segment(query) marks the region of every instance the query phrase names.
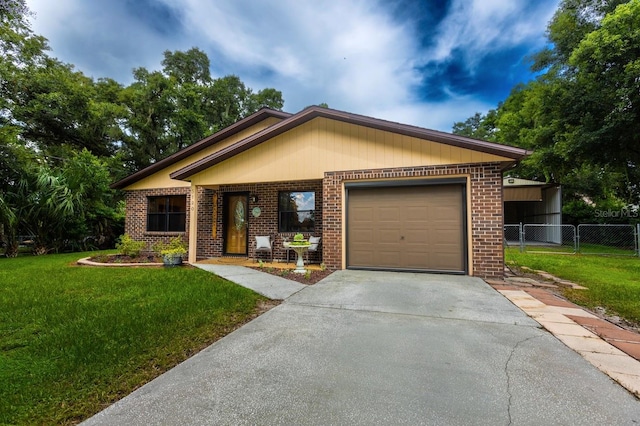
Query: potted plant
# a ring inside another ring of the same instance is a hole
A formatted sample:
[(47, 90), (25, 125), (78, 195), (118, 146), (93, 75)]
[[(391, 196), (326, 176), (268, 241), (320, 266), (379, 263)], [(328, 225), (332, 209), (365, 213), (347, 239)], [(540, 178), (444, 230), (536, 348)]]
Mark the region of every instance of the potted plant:
[(154, 245), (154, 249), (163, 259), (163, 264), (166, 266), (175, 266), (181, 264), (187, 252), (187, 246), (180, 236), (172, 238), (168, 243), (159, 242)]
[(288, 244), (291, 246), (306, 246), (310, 245), (308, 241), (309, 240), (305, 240), (303, 235), (304, 234), (298, 233), (294, 235), (293, 241)]

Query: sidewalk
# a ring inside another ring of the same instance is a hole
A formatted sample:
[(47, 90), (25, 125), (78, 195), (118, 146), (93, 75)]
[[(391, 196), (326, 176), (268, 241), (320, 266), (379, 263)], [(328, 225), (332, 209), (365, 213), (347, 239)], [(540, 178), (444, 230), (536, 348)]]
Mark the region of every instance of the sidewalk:
[(570, 282), (564, 281), (545, 273), (541, 273), (546, 280), (509, 276), (502, 280), (487, 280), (488, 284), (502, 294), (566, 345), (578, 353), (589, 362), (638, 397), (640, 397), (640, 334), (622, 328), (589, 312), (553, 293), (560, 286), (580, 287)]

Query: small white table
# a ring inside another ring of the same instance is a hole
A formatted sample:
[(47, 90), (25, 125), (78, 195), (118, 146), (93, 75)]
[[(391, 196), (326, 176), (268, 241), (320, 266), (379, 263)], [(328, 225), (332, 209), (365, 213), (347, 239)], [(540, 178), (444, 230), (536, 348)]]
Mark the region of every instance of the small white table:
[(296, 253), (297, 257), (296, 267), (293, 272), (303, 274), (304, 274), (308, 271), (304, 267), (304, 261), (303, 256), (306, 251), (311, 247), (311, 244), (301, 245), (296, 245), (286, 242), (282, 245), (287, 249), (292, 249)]

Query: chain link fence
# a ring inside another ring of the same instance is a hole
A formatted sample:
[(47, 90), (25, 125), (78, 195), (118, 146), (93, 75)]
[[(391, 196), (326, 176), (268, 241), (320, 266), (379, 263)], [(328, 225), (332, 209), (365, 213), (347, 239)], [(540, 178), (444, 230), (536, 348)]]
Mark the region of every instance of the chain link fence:
[(577, 249), (576, 227), (569, 225), (527, 224), (523, 226), (523, 242), (522, 246), (526, 251), (537, 252), (576, 253)]
[(534, 224), (520, 224), (514, 225), (510, 224), (504, 226), (504, 247), (520, 247), (520, 251), (571, 254), (575, 253), (592, 254), (640, 256), (640, 225), (582, 224), (577, 226), (569, 225)]
[(503, 236), (504, 242), (505, 247), (521, 247), (521, 239), (522, 225), (518, 224), (516, 225), (504, 225), (504, 232)]
[(638, 237), (636, 227), (632, 225), (609, 225), (587, 224), (580, 224), (578, 227), (578, 245), (580, 253), (606, 254), (627, 255), (634, 255), (638, 253)]

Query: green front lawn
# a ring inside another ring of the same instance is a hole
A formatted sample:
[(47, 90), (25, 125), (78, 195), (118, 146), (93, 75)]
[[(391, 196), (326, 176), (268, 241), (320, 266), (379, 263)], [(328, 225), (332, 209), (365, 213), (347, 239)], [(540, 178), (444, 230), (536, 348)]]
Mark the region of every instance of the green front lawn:
[(556, 276), (584, 286), (589, 290), (564, 290), (564, 295), (577, 304), (590, 308), (601, 306), (606, 308), (609, 313), (620, 315), (630, 321), (640, 324), (640, 259), (636, 257), (606, 256), (571, 254), (556, 254), (522, 253), (516, 248), (506, 248), (505, 253), (505, 261), (507, 265), (526, 266), (533, 269), (546, 271)]
[(74, 266), (76, 260), (88, 254), (75, 254), (31, 256), (0, 260), (0, 424), (69, 424), (88, 417), (197, 352), (255, 315), (259, 302), (265, 299), (253, 292), (208, 273), (191, 267), (169, 268), (99, 268)]

